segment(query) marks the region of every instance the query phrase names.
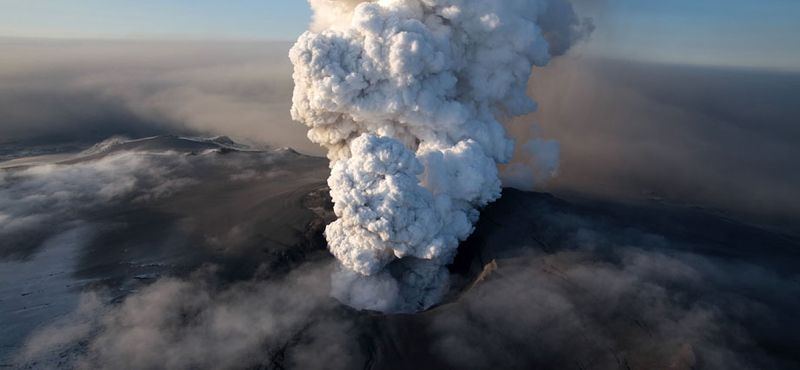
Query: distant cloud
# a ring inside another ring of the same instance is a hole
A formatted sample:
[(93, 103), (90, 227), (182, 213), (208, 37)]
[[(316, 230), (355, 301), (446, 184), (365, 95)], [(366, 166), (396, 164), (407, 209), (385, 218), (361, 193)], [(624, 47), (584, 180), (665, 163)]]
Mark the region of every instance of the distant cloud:
[[(243, 185), (259, 182), (268, 183), (296, 176), (307, 178), (313, 183), (315, 174), (295, 173), (289, 168), (272, 165), (287, 153), (263, 151), (221, 154), (214, 149), (215, 145), (168, 137), (158, 139), (130, 142), (115, 138), (92, 147), (81, 156), (55, 164), (45, 164), (5, 168), (0, 168), (0, 259), (25, 259), (34, 254), (43, 241), (59, 233), (88, 222), (104, 222), (107, 215), (115, 215), (124, 209), (135, 219), (135, 211), (147, 208), (201, 186), (211, 188), (236, 183)], [(318, 170), (325, 170), (320, 158)], [(166, 145), (159, 146), (159, 141), (168, 141)], [(179, 145), (200, 149), (190, 150)], [(201, 209), (197, 212), (214, 211)], [(318, 175), (320, 182), (324, 175)]]
[(72, 164), (35, 166), (21, 169), (0, 169), (0, 241), (0, 258), (13, 256), (24, 257), (49, 236), (75, 226), (83, 220), (92, 218), (88, 213), (125, 204), (146, 202), (167, 196), (196, 181), (188, 177), (182, 177), (176, 169), (188, 165), (187, 158), (177, 153), (154, 154), (123, 152), (91, 161)]
[(246, 42), (152, 41), (65, 41), (0, 39), (0, 52), (13, 56), (0, 61), (0, 75), (5, 83), (0, 88), (0, 109), (4, 110), (5, 120), (0, 127), (0, 135), (7, 144), (20, 143), (96, 142), (113, 135), (124, 134), (135, 137), (167, 133), (198, 133), (221, 134), (258, 140), (276, 146), (290, 146), (305, 152), (322, 152), (305, 138), (305, 128), (291, 121), (289, 114), (292, 86), (287, 43)]

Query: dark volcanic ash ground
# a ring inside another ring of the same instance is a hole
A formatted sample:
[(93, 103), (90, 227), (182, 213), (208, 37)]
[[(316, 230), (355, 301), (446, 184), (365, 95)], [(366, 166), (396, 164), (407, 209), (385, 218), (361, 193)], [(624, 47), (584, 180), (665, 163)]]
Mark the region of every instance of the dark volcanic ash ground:
[(449, 266), (453, 279), (445, 301), (422, 313), (398, 315), (353, 310), (330, 297), (330, 277), (335, 261), (326, 248), (322, 230), (333, 218), (325, 181), (328, 175), (327, 159), (301, 155), (291, 150), (252, 150), (224, 138), (213, 140), (189, 140), (171, 135), (132, 141), (109, 140), (86, 151), (57, 158), (58, 164), (28, 166), (37, 159), (0, 163), (0, 333), (0, 365), (5, 368), (222, 369), (346, 368), (391, 369), (418, 368), (703, 369), (787, 369), (798, 368), (800, 283), (795, 267), (800, 257), (797, 239), (744, 224), (712, 210), (657, 201), (626, 203), (577, 198), (566, 201), (547, 194), (505, 188), (501, 199), (485, 208), (472, 236), (460, 246), (456, 262)]

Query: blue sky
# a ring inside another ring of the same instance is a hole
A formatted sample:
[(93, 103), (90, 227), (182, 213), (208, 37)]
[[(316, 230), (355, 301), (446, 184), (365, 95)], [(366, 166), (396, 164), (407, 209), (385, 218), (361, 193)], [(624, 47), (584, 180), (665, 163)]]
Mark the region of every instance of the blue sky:
[[(583, 48), (583, 52), (595, 55), (680, 63), (800, 70), (800, 0), (581, 0), (576, 7), (584, 14), (595, 17), (598, 28), (593, 40)], [(308, 6), (304, 0), (86, 0), (0, 0), (0, 36), (79, 38), (159, 37), (187, 38), (231, 38), (292, 40), (304, 31), (310, 18)]]
[(620, 55), (628, 58), (655, 61), (710, 65), (766, 67), (775, 69), (800, 70), (800, 0), (608, 0), (600, 11), (593, 9), (587, 10), (599, 14), (598, 31), (589, 49), (601, 54)]
[(311, 15), (307, 2), (302, 0), (99, 0), (0, 0), (0, 35), (15, 36), (82, 38), (98, 38), (172, 36), (182, 37), (270, 39), (289, 40), (294, 39), (306, 29)]

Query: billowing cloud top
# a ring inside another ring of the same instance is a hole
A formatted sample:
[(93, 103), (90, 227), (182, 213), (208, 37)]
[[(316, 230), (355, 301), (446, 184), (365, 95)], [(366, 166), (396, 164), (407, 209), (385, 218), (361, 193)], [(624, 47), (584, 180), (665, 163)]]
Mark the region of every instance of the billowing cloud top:
[[(331, 251), (343, 263), (339, 289), (333, 289), (337, 298), (356, 307), (392, 311), (415, 311), (429, 307), (440, 299), (447, 286), (446, 264), (450, 263), (460, 240), (465, 240), (478, 216), (477, 209), (498, 198), (501, 192), (495, 163), (508, 163), (515, 148), (498, 118), (527, 114), (536, 109), (536, 103), (525, 93), (532, 66), (545, 66), (551, 58), (551, 48), (540, 24), (547, 23), (549, 33), (582, 28), (570, 5), (559, 1), (526, 0), (506, 1), (448, 0), (383, 0), (375, 2), (311, 0), (315, 13), (313, 30), (302, 35), (290, 52), (295, 84), (291, 116), (310, 127), (308, 138), (328, 149), (333, 169), (329, 183), (339, 219), (326, 230)], [(382, 288), (367, 288), (373, 282)]]

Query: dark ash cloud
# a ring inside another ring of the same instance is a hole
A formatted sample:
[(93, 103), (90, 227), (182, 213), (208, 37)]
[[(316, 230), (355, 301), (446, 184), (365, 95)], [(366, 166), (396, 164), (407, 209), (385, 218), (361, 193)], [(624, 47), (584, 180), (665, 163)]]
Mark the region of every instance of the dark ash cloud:
[(630, 199), (652, 197), (666, 201), (710, 207), (726, 213), (731, 217), (770, 226), (785, 231), (800, 233), (797, 220), (800, 215), (800, 172), (793, 170), (800, 159), (800, 126), (795, 124), (800, 112), (792, 97), (800, 86), (800, 75), (774, 72), (636, 63), (618, 60), (587, 60), (576, 56), (554, 59), (547, 67), (534, 70), (528, 93), (540, 104), (537, 112), (507, 124), (511, 132), (524, 142), (528, 140), (530, 124), (536, 124), (543, 138), (556, 138), (561, 144), (559, 175), (546, 184), (546, 190), (560, 194)]

